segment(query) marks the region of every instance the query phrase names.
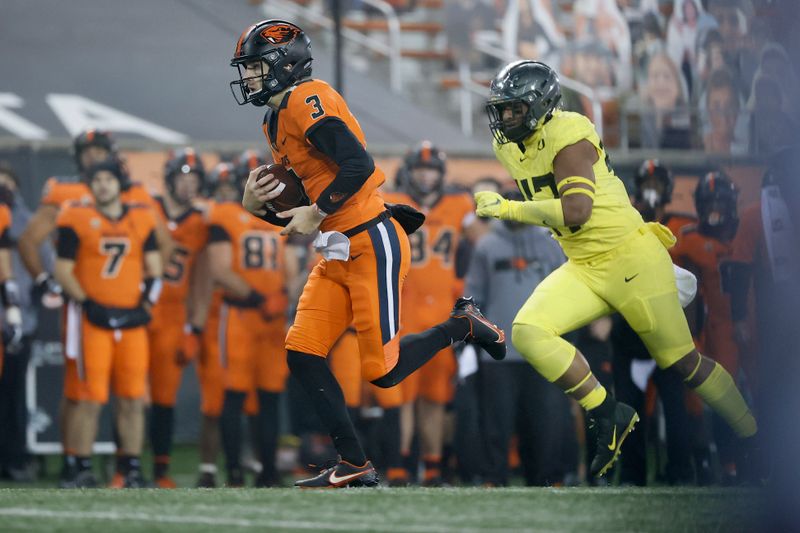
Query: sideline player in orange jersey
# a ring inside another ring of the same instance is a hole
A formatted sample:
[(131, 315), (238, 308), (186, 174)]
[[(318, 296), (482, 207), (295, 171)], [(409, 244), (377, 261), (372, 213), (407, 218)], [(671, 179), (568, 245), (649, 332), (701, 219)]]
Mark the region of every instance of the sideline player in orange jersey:
[[(73, 176), (57, 177), (49, 178), (44, 187), (40, 204), (28, 222), (18, 241), (20, 258), (34, 281), (33, 302), (47, 309), (55, 309), (62, 305), (61, 288), (44, 266), (40, 253), (42, 244), (56, 230), (58, 213), (63, 206), (70, 202), (80, 202), (89, 203), (93, 201), (93, 196), (86, 182), (85, 170), (93, 164), (112, 158), (119, 161), (119, 156), (110, 132), (96, 129), (87, 129), (74, 138), (74, 152), (77, 174)], [(151, 198), (140, 184), (132, 184), (123, 167), (122, 186), (122, 202), (149, 203)], [(63, 442), (65, 422), (71, 415), (70, 410), (73, 404), (62, 400), (59, 424)], [(159, 224), (157, 231), (157, 237), (160, 247), (165, 250), (169, 248), (169, 238), (165, 228)]]
[(263, 468), (255, 484), (260, 487), (275, 486), (279, 484), (275, 463), (279, 422), (279, 397), (284, 388), (288, 370), (284, 345), (288, 299), (285, 290), (287, 281), (297, 275), (299, 267), (293, 248), (285, 245), (285, 238), (279, 234), (277, 228), (245, 211), (239, 202), (219, 202), (212, 205), (209, 213), (210, 233), (209, 255), (212, 278), (224, 291), (219, 322), (219, 354), (225, 391), (220, 422), (223, 449), (225, 454), (229, 486), (242, 486), (244, 481), (240, 458), (241, 440), (241, 414), (248, 394), (255, 390), (258, 398), (257, 433), (258, 455)]
[[(86, 182), (85, 171), (90, 166), (110, 158), (120, 159), (110, 132), (96, 129), (88, 129), (74, 138), (74, 152), (77, 174), (73, 176), (61, 176), (48, 179), (43, 189), (41, 201), (18, 241), (19, 253), (24, 265), (35, 282), (34, 301), (38, 301), (48, 309), (61, 306), (61, 289), (44, 267), (40, 254), (40, 247), (56, 228), (56, 221), (60, 208), (68, 202), (92, 202), (92, 194)], [(122, 201), (126, 203), (150, 204), (151, 199), (144, 187), (138, 183), (132, 183), (123, 166), (122, 193)], [(166, 228), (159, 226), (157, 233), (159, 247), (166, 250), (170, 245)]]
[[(207, 246), (197, 263), (198, 274), (212, 283), (213, 289), (209, 305), (205, 306), (206, 316), (205, 325), (201, 337), (201, 354), (197, 368), (201, 389), (200, 463), (197, 486), (204, 488), (216, 487), (217, 459), (220, 448), (219, 418), (222, 412), (225, 386), (222, 366), (220, 362), (219, 337), (220, 312), (223, 304), (224, 290), (218, 286), (214, 288), (209, 263)], [(253, 150), (246, 150), (237, 159), (235, 164), (231, 162), (219, 162), (207, 176), (205, 193), (209, 196), (204, 202), (203, 208), (207, 215), (213, 204), (229, 202), (238, 203), (242, 195), (242, 185), (252, 169), (261, 166), (267, 162), (259, 153)], [(258, 401), (254, 390), (249, 393), (243, 408), (249, 419), (251, 434), (255, 436), (258, 432), (257, 427)]]
[(399, 339), (401, 290), (410, 265), (410, 252), (407, 234), (420, 227), (420, 214), (409, 207), (387, 209), (377, 189), (386, 179), (367, 151), (363, 131), (342, 97), (325, 82), (311, 78), (311, 42), (302, 30), (292, 23), (272, 19), (251, 25), (239, 37), (231, 63), (240, 75), (230, 86), (238, 103), (268, 107), (262, 126), (275, 160), (298, 175), (311, 203), (275, 215), (264, 203), (280, 195), (281, 185), (269, 174), (260, 177), (260, 168), (250, 174), (242, 203), (248, 211), (285, 228), (282, 233), (307, 235), (322, 230), (317, 247), (325, 257), (311, 272), (299, 302), (295, 321), (286, 338), (289, 368), (311, 398), (319, 416), (332, 437), (340, 458), (316, 477), (295, 483), (302, 488), (322, 488), (378, 484), (377, 474), (366, 457), (349, 418), (340, 386), (324, 360), (334, 343), (352, 323), (357, 331), (363, 376), (380, 387), (394, 386), (452, 342), (468, 339), (480, 343), (499, 358), (505, 355), (504, 333), (486, 320), (471, 299), (459, 299), (449, 320), (424, 332)]
[[(384, 195), (388, 202), (410, 205), (426, 214), (426, 225), (409, 237), (411, 248), (411, 266), (403, 291), (404, 304), (415, 310), (404, 318), (401, 334), (418, 333), (446, 319), (451, 309), (449, 304), (454, 295), (460, 294), (462, 286), (456, 275), (455, 266), (456, 249), (466, 229), (475, 218), (472, 198), (466, 193), (445, 191), (446, 155), (428, 141), (423, 141), (406, 155), (398, 175), (398, 192)], [(448, 347), (440, 352), (427, 364), (409, 376), (402, 384), (404, 406), (402, 416), (402, 454), (409, 457), (415, 426), (419, 435), (421, 452), (425, 467), (423, 485), (437, 486), (442, 484), (441, 461), (444, 444), (446, 405), (453, 400), (456, 359), (452, 348)]]
[[(728, 176), (721, 172), (710, 172), (699, 181), (694, 196), (699, 222), (695, 225), (685, 226), (679, 234), (676, 246), (670, 251), (675, 263), (696, 274), (705, 309), (702, 322), (702, 330), (697, 343), (704, 353), (719, 363), (737, 380), (739, 374), (739, 349), (735, 341), (729, 294), (723, 292), (720, 266), (732, 256), (732, 241), (736, 233), (739, 221), (737, 211), (738, 190)], [(714, 435), (722, 468), (723, 484), (733, 484), (736, 480), (736, 438), (732, 431), (718, 415), (714, 414), (712, 419)]]
[(164, 284), (162, 294), (152, 313), (153, 319), (148, 328), (150, 347), (150, 387), (152, 401), (150, 423), (150, 439), (154, 457), (154, 482), (158, 488), (174, 488), (175, 484), (168, 474), (172, 443), (174, 408), (184, 367), (198, 356), (200, 349), (200, 340), (210, 293), (209, 283), (198, 277), (195, 268), (197, 257), (205, 248), (208, 237), (208, 225), (204, 214), (192, 204), (204, 188), (205, 170), (198, 154), (191, 148), (185, 148), (171, 154), (166, 164), (164, 176), (165, 196), (155, 198), (157, 214), (169, 230), (174, 244), (173, 251), (164, 269)]
[[(207, 310), (207, 317), (201, 338), (201, 351), (197, 369), (201, 390), (201, 417), (199, 450), (200, 454), (199, 474), (197, 486), (203, 488), (217, 487), (216, 478), (217, 469), (216, 464), (220, 449), (219, 420), (222, 410), (224, 387), (222, 372), (219, 356), (219, 323), (222, 304), (223, 290), (217, 287), (213, 291), (212, 298)], [(241, 181), (237, 179), (235, 165), (230, 162), (220, 162), (208, 174), (206, 180), (206, 199), (203, 206), (207, 216), (215, 203), (237, 202), (242, 193)], [(207, 246), (197, 264), (198, 270), (207, 271), (205, 277), (213, 282), (210, 271)]]
[(22, 313), (20, 308), (19, 289), (13, 277), (11, 251), (14, 244), (10, 234), (12, 219), (10, 206), (13, 201), (13, 193), (6, 187), (0, 185), (0, 302), (3, 306), (2, 343), (0, 343), (0, 375), (3, 370), (3, 359), (6, 347), (12, 353), (18, 350), (23, 337), (22, 322)]
[(147, 382), (148, 344), (146, 325), (150, 319), (149, 311), (157, 301), (161, 285), (162, 264), (155, 237), (155, 217), (151, 209), (133, 204), (124, 204), (120, 197), (124, 172), (117, 161), (110, 160), (87, 167), (85, 172), (93, 197), (91, 204), (69, 204), (58, 216), (57, 257), (54, 276), (70, 299), (66, 320), (65, 353), (67, 357), (64, 396), (73, 406), (66, 421), (65, 486), (90, 486), (94, 484), (91, 472), (91, 456), (100, 408), (107, 400), (111, 382), (117, 401), (115, 412), (120, 446), (118, 461), (123, 468), (124, 479), (117, 480), (117, 486), (140, 487), (143, 483), (139, 460), (144, 438), (144, 403)]

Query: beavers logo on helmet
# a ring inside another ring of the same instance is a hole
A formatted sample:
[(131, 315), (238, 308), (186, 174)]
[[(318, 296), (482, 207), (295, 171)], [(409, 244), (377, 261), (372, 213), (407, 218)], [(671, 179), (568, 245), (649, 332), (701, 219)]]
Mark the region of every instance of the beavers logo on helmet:
[(277, 25), (275, 26), (271, 26), (263, 30), (260, 34), (264, 39), (273, 44), (281, 44), (291, 42), (297, 35), (300, 31), (295, 27), (284, 25)]

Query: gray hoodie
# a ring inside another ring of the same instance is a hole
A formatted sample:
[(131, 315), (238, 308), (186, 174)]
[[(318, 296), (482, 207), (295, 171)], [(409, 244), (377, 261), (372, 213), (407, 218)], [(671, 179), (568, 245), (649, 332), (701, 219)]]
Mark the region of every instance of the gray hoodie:
[(551, 272), (560, 266), (565, 260), (562, 250), (546, 229), (526, 224), (512, 230), (501, 221), (494, 221), (490, 232), (483, 236), (476, 244), (466, 278), (465, 293), (473, 296), (488, 319), (504, 329), (508, 349), (505, 361), (516, 362), (524, 360), (511, 344), (511, 328), (514, 317), (539, 283)]

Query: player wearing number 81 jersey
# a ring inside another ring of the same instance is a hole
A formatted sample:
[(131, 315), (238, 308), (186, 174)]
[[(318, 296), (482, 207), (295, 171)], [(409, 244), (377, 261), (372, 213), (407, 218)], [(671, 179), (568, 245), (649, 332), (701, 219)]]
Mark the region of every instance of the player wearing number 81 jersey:
[(277, 485), (278, 481), (275, 464), (278, 423), (278, 398), (284, 388), (288, 370), (284, 345), (286, 330), (285, 314), (287, 305), (286, 288), (287, 278), (293, 277), (299, 267), (297, 260), (276, 227), (251, 215), (237, 202), (221, 202), (213, 203), (209, 212), (210, 232), (209, 254), (213, 279), (224, 291), (217, 332), (219, 359), (222, 370), (224, 393), (220, 423), (223, 448), (226, 458), (229, 485), (241, 485), (242, 477), (239, 453), (241, 445), (240, 417), (248, 393), (258, 393), (258, 453), (263, 469), (256, 485), (261, 486)]

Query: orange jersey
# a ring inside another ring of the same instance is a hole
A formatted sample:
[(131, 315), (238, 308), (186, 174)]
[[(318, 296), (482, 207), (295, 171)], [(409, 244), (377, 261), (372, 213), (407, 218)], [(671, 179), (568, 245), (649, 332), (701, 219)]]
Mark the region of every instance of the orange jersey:
[(116, 220), (109, 219), (91, 205), (69, 204), (61, 210), (57, 220), (58, 229), (57, 248), (59, 258), (75, 260), (74, 274), (89, 298), (105, 306), (125, 308), (138, 307), (141, 297), (141, 284), (144, 278), (144, 253), (157, 250), (155, 231), (156, 220), (152, 210), (138, 205), (125, 205), (122, 216)]
[[(42, 195), (41, 204), (48, 205), (60, 208), (69, 202), (75, 202), (88, 204), (93, 202), (93, 197), (90, 189), (88, 185), (82, 181), (69, 181), (55, 177), (51, 177), (45, 184)], [(138, 183), (133, 183), (129, 189), (122, 192), (121, 197), (123, 203), (137, 203), (145, 205), (152, 206), (153, 204), (152, 198), (142, 184)]]
[(12, 222), (12, 218), (11, 211), (7, 205), (0, 204), (0, 248), (9, 248), (14, 245), (10, 236), (10, 230)]
[(660, 223), (669, 228), (674, 235), (679, 235), (683, 227), (688, 225), (697, 223), (697, 218), (690, 215), (674, 213), (666, 213)]
[[(318, 197), (334, 179), (339, 167), (329, 158), (312, 146), (307, 136), (315, 127), (328, 118), (340, 119), (366, 148), (366, 141), (362, 129), (340, 94), (324, 81), (311, 79), (297, 84), (286, 96), (277, 111), (268, 110), (262, 128), (271, 148), (273, 160), (294, 171), (301, 180), (311, 202), (316, 202)], [(383, 200), (377, 189), (386, 180), (382, 171), (377, 166), (373, 173), (359, 190), (337, 211), (324, 219), (321, 225), (321, 231), (337, 230), (343, 232), (375, 217), (385, 210)]]
[(164, 269), (162, 292), (159, 299), (159, 303), (183, 303), (188, 292), (190, 274), (198, 255), (204, 248), (208, 239), (208, 223), (203, 213), (195, 208), (190, 208), (177, 218), (171, 220), (167, 214), (163, 199), (156, 197), (155, 202), (158, 208), (155, 212), (168, 229), (175, 245), (171, 255)]
[[(390, 193), (385, 195), (388, 202), (408, 204), (423, 212), (427, 216), (424, 225), (409, 237), (411, 252), (411, 268), (406, 281), (403, 296), (414, 309), (414, 315), (426, 308), (445, 309), (449, 312), (453, 300), (454, 288), (457, 281), (455, 270), (455, 259), (456, 249), (462, 235), (465, 218), (473, 212), (474, 206), (472, 199), (465, 193), (444, 194), (434, 206), (427, 210), (418, 205), (409, 195), (402, 193)], [(438, 322), (441, 316), (433, 321)]]
[(285, 238), (279, 234), (278, 228), (251, 215), (238, 203), (232, 202), (214, 203), (209, 212), (210, 242), (226, 241), (231, 243), (233, 250), (233, 259), (232, 270), (241, 277), (254, 289), (265, 295), (283, 291), (285, 283), (284, 254)]
[(51, 177), (46, 182), (42, 193), (41, 204), (60, 208), (68, 202), (91, 203), (94, 201), (89, 187), (83, 181), (66, 181), (57, 177)]
[(694, 225), (684, 227), (678, 235), (677, 243), (670, 251), (674, 261), (680, 266), (695, 272), (698, 278), (699, 289), (708, 311), (708, 324), (731, 323), (730, 297), (722, 291), (720, 264), (730, 259), (733, 245), (699, 233)]

